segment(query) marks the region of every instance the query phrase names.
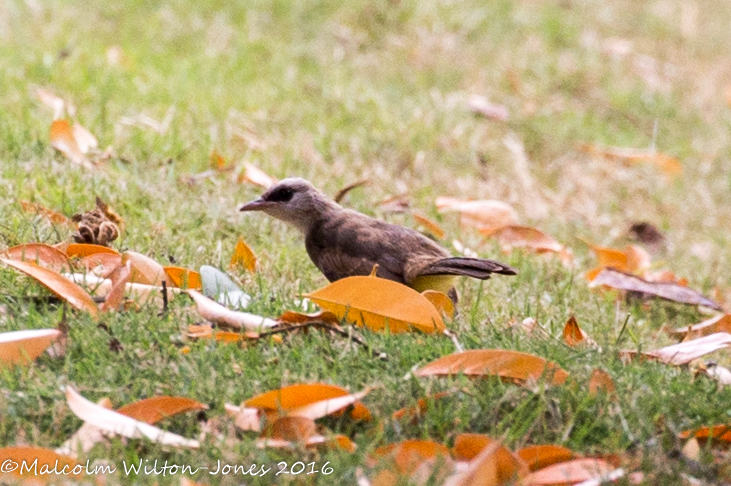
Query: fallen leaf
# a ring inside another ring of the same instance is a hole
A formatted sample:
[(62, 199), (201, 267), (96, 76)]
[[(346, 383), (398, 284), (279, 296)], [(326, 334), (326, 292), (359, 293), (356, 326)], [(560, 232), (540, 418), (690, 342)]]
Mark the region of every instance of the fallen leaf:
[(501, 201), (491, 200), (486, 200), (466, 201), (448, 197), (438, 197), (435, 203), (439, 212), (457, 211), (460, 215), (460, 221), (462, 225), (467, 226), (476, 227), (483, 231), (489, 231), (498, 229), (505, 226), (517, 224), (517, 215), (514, 209), (509, 205)]
[(709, 335), (718, 332), (726, 332), (731, 333), (731, 314), (721, 314), (712, 318), (705, 320), (700, 323), (690, 326), (681, 327), (674, 330), (671, 334), (684, 337), (686, 336), (695, 338)]
[(94, 254), (103, 253), (114, 255), (120, 255), (120, 253), (111, 248), (100, 245), (90, 244), (83, 244), (74, 243), (67, 245), (66, 254), (70, 257), (75, 257), (84, 258)]
[(595, 369), (591, 376), (588, 386), (589, 394), (592, 395), (596, 395), (600, 392), (604, 392), (612, 395), (616, 393), (616, 389), (615, 384), (610, 375), (604, 371), (599, 369)]
[(324, 417), (337, 412), (357, 403), (372, 390), (368, 388), (363, 391), (342, 396), (319, 401), (288, 410), (286, 416), (295, 417), (301, 417), (308, 418), (313, 420)]
[(502, 227), (485, 230), (481, 230), (482, 234), (488, 237), (497, 239), (503, 251), (509, 252), (517, 248), (523, 248), (532, 250), (538, 253), (549, 252), (561, 253), (568, 251), (563, 245), (550, 236), (533, 227), (513, 225), (508, 225)]
[(188, 439), (139, 421), (115, 411), (109, 410), (86, 399), (76, 392), (72, 387), (67, 385), (66, 390), (67, 403), (72, 412), (83, 421), (109, 433), (129, 438), (139, 438), (146, 437), (156, 443), (178, 447), (198, 448), (199, 444), (197, 440)]
[(262, 329), (278, 326), (277, 322), (271, 319), (244, 312), (230, 310), (196, 291), (189, 288), (186, 292), (192, 297), (195, 302), (201, 316), (208, 321), (227, 326), (236, 329), (244, 329), (257, 332)]
[(369, 389), (353, 394), (342, 388), (333, 385), (318, 383), (313, 384), (297, 384), (264, 393), (251, 398), (244, 402), (245, 407), (260, 409), (274, 413), (279, 413), (286, 416), (300, 416), (313, 419), (319, 418), (337, 412), (346, 407), (353, 405), (351, 417), (355, 419), (368, 420), (371, 415), (369, 410), (357, 400), (368, 394)]
[(308, 314), (289, 310), (291, 311), (286, 311), (277, 318), (280, 323), (295, 324), (303, 324), (309, 322), (319, 322), (319, 321), (332, 324), (339, 324), (340, 320), (333, 313), (326, 311), (322, 311)]
[(412, 212), (412, 216), (416, 222), (425, 228), (431, 234), (438, 239), (442, 239), (446, 236), (446, 232), (435, 222), (420, 214)]
[(437, 310), (450, 319), (454, 319), (454, 302), (445, 294), (441, 292), (433, 290), (427, 290), (421, 293)]
[(602, 459), (587, 458), (583, 458), (555, 464), (534, 472), (525, 478), (525, 483), (534, 486), (557, 486), (570, 485), (594, 479), (605, 478), (616, 469), (610, 464)]
[(569, 461), (575, 457), (574, 452), (562, 446), (556, 445), (535, 445), (525, 447), (515, 452), (515, 455), (519, 457), (525, 464), (531, 472), (538, 470), (557, 463)]
[(731, 334), (724, 332), (720, 332), (696, 339), (654, 350), (643, 352), (642, 356), (656, 359), (667, 364), (676, 365), (682, 365), (687, 364), (700, 357), (718, 350), (726, 348), (731, 344)]
[(480, 95), (474, 94), (469, 97), (468, 106), (470, 111), (483, 117), (499, 121), (506, 121), (509, 117), (509, 111), (504, 105), (496, 104), (489, 101), (487, 97)]
[(183, 397), (169, 396), (156, 396), (125, 405), (116, 410), (118, 412), (139, 421), (152, 425), (168, 417), (182, 413), (193, 411), (208, 410), (208, 406), (192, 399)]
[(42, 353), (57, 337), (61, 335), (61, 332), (55, 329), (36, 329), (32, 330), (23, 330), (0, 333), (0, 363), (7, 365), (26, 364), (32, 361)]
[(164, 270), (168, 278), (168, 284), (178, 288), (185, 289), (190, 288), (200, 290), (202, 287), (201, 277), (199, 273), (185, 268), (170, 266), (165, 266)]
[(356, 445), (350, 439), (343, 435), (337, 435), (330, 437), (326, 437), (322, 435), (316, 434), (307, 439), (303, 442), (272, 438), (266, 437), (257, 439), (255, 442), (256, 447), (261, 449), (270, 448), (275, 448), (296, 449), (302, 446), (310, 448), (320, 446), (325, 446), (331, 448), (341, 449), (351, 453), (355, 451)]
[(53, 122), (50, 129), (50, 138), (51, 146), (63, 154), (71, 161), (86, 168), (94, 168), (93, 164), (88, 160), (76, 141), (73, 130), (66, 120), (60, 119)]
[(55, 271), (41, 267), (34, 263), (17, 261), (1, 258), (0, 261), (30, 276), (64, 300), (77, 309), (88, 312), (93, 316), (97, 317), (99, 309), (87, 292), (76, 284)]
[(453, 475), (444, 482), (444, 486), (506, 486), (514, 484), (525, 484), (519, 481), (529, 472), (523, 462), (498, 442), (494, 441), (485, 446), (477, 456), (468, 463), (467, 470)]
[(355, 276), (338, 280), (314, 292), (304, 295), (322, 308), (335, 314), (340, 320), (344, 319), (375, 331), (383, 331), (387, 326), (391, 333), (408, 332), (415, 328), (423, 332), (443, 332), (445, 328), (442, 318), (428, 299), (409, 287), (393, 281), (372, 276)]
[[(107, 296), (113, 287), (111, 280), (98, 277), (92, 274), (84, 274), (74, 273), (72, 274), (63, 274), (66, 278), (89, 289), (90, 294), (97, 296)], [(127, 283), (125, 286), (125, 292), (130, 297), (140, 301), (148, 301), (152, 298), (154, 303), (157, 305), (162, 303), (162, 287), (135, 283)], [(167, 299), (171, 299), (182, 290), (174, 287), (167, 287)]]
[(564, 382), (569, 375), (554, 363), (534, 355), (515, 351), (494, 349), (486, 350), (470, 350), (445, 356), (424, 366), (416, 371), (415, 375), (420, 377), (463, 374), (469, 376), (495, 376), (522, 384), (530, 381), (534, 382), (539, 380), (545, 372), (550, 384), (558, 385)]
[(665, 299), (674, 302), (692, 305), (699, 305), (718, 310), (722, 310), (719, 304), (716, 303), (697, 292), (684, 286), (674, 283), (665, 283), (649, 282), (637, 276), (622, 272), (613, 268), (604, 268), (589, 284), (590, 287), (605, 286), (620, 290), (635, 292)]
[(23, 211), (40, 215), (40, 216), (44, 217), (54, 224), (71, 225), (72, 223), (70, 219), (63, 215), (38, 204), (25, 201), (20, 201)]
[(39, 265), (57, 272), (66, 271), (70, 270), (71, 264), (66, 254), (52, 246), (40, 243), (33, 243), (14, 246), (2, 252), (3, 256), (12, 260), (33, 262)]
[(567, 321), (564, 328), (563, 333), (563, 338), (564, 342), (570, 346), (576, 346), (582, 342), (588, 339), (587, 334), (580, 328), (576, 319), (574, 315), (571, 315)]
[(731, 370), (725, 367), (715, 364), (708, 364), (704, 372), (710, 377), (714, 379), (722, 385), (731, 385)]
[[(77, 462), (74, 458), (59, 454), (49, 449), (31, 446), (8, 446), (0, 449), (0, 458), (4, 465), (0, 473), (4, 485), (9, 479), (9, 484), (18, 484), (8, 477), (21, 478), (24, 484), (34, 485), (51, 483), (58, 484), (58, 479), (53, 473), (43, 473), (43, 471), (62, 471), (67, 470), (69, 475), (64, 477), (81, 481), (84, 474), (84, 467)], [(23, 464), (30, 466), (37, 460), (37, 467), (23, 468)], [(14, 463), (17, 467), (13, 468)]]
[(127, 251), (122, 254), (122, 263), (131, 262), (132, 272), (130, 282), (148, 285), (161, 286), (163, 281), (167, 281), (168, 277), (163, 266), (156, 261), (142, 254), (132, 251)]
[(430, 440), (408, 440), (375, 449), (367, 461), (374, 467), (379, 466), (379, 471), (372, 480), (373, 486), (389, 486), (399, 484), (425, 484), (427, 478), (440, 478), (444, 480), (454, 467), (452, 459), (447, 448), (443, 445)]
[[(105, 433), (103, 430), (88, 423), (84, 423), (73, 435), (58, 448), (54, 451), (60, 454), (66, 455), (70, 457), (77, 458), (79, 452), (84, 453), (88, 452), (98, 443), (103, 441), (106, 437)], [(107, 396), (97, 401), (97, 405), (107, 409), (111, 409), (112, 405), (111, 401)]]
[(488, 436), (484, 434), (470, 433), (460, 433), (455, 438), (454, 446), (452, 449), (452, 454), (455, 459), (461, 461), (471, 461), (476, 457), (487, 447), (492, 444), (499, 443)]
[(362, 179), (348, 185), (337, 192), (333, 198), (336, 203), (340, 203), (347, 194), (354, 189), (371, 183), (368, 179)]
[(242, 238), (239, 238), (230, 262), (230, 269), (234, 269), (236, 266), (240, 265), (247, 270), (252, 273), (256, 272), (257, 261), (256, 257), (250, 247), (246, 244)]
[(35, 87), (34, 91), (38, 100), (45, 105), (53, 110), (54, 114), (54, 121), (64, 117), (66, 103), (64, 100), (48, 90), (40, 87)]
[(433, 405), (434, 402), (440, 399), (452, 395), (448, 392), (439, 392), (439, 393), (419, 399), (415, 407), (408, 407), (400, 409), (392, 414), (392, 420), (401, 420), (408, 418), (416, 419), (418, 417), (424, 416), (427, 412), (428, 408)]
[(680, 162), (677, 158), (652, 150), (620, 147), (599, 147), (595, 145), (587, 144), (579, 147), (582, 151), (611, 160), (632, 163), (650, 163), (660, 169), (664, 174), (676, 176), (682, 174), (682, 166)]
[(588, 244), (597, 257), (598, 261), (598, 267), (588, 272), (586, 276), (587, 280), (591, 281), (605, 268), (612, 268), (624, 272), (638, 275), (642, 275), (651, 267), (651, 257), (644, 249), (636, 245), (628, 245), (624, 250), (620, 250)]
[(244, 171), (238, 177), (238, 183), (242, 183), (247, 182), (267, 189), (277, 183), (277, 179), (270, 176), (258, 168), (248, 162), (244, 162)]
[(262, 422), (261, 411), (257, 408), (250, 408), (243, 406), (237, 406), (225, 403), (224, 408), (227, 414), (234, 419), (234, 423), (236, 427), (244, 431), (251, 431), (260, 432), (262, 429)]
[(105, 298), (104, 303), (99, 307), (103, 312), (116, 311), (122, 303), (126, 291), (126, 287), (131, 277), (131, 264), (128, 260), (124, 265), (118, 267), (110, 277), (111, 282), (111, 287)]
[(83, 154), (87, 154), (92, 150), (98, 148), (98, 141), (94, 135), (87, 129), (77, 122), (73, 124), (72, 129), (73, 136), (80, 150)]
[(209, 159), (211, 168), (215, 170), (221, 172), (230, 169), (226, 167), (227, 164), (225, 158), (215, 150), (213, 150), (210, 155)]
[(721, 445), (727, 448), (731, 443), (731, 425), (723, 424), (710, 427), (702, 427), (695, 429), (682, 431), (679, 435), (679, 438), (685, 440), (692, 438), (696, 439), (703, 445), (710, 441), (716, 446)]
[(92, 273), (101, 278), (109, 278), (112, 273), (119, 267), (122, 266), (122, 258), (120, 254), (108, 253), (95, 253), (82, 258), (81, 259), (78, 264), (87, 271), (85, 273)]

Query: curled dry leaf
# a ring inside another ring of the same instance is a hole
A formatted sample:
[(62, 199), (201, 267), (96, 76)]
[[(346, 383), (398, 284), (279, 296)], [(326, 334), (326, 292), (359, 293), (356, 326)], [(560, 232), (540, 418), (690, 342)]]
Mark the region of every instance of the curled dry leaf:
[(568, 484), (576, 484), (583, 481), (606, 478), (615, 471), (615, 467), (602, 459), (586, 458), (582, 458), (554, 464), (534, 472), (525, 478), (525, 483), (534, 486), (562, 486)]
[(132, 272), (130, 280), (132, 283), (136, 283), (148, 285), (161, 286), (163, 281), (169, 284), (167, 275), (163, 266), (156, 261), (146, 256), (136, 252), (131, 251), (127, 251), (122, 254), (122, 263), (130, 262)]
[(244, 162), (244, 170), (238, 177), (238, 183), (242, 183), (247, 182), (267, 189), (277, 183), (277, 179), (270, 176), (258, 168), (248, 162)]
[(304, 295), (324, 309), (336, 315), (340, 320), (344, 319), (375, 331), (383, 331), (387, 326), (392, 333), (408, 332), (415, 328), (423, 332), (443, 332), (445, 328), (442, 318), (432, 303), (425, 297), (409, 287), (393, 281), (372, 276), (355, 276), (338, 280), (319, 290)]
[(260, 316), (244, 312), (237, 311), (233, 311), (217, 303), (195, 290), (190, 289), (186, 291), (194, 300), (201, 316), (205, 319), (223, 326), (228, 326), (235, 329), (245, 329), (251, 331), (259, 331), (264, 328), (270, 328), (278, 325), (277, 321)]
[(185, 289), (190, 288), (198, 290), (202, 289), (202, 283), (200, 274), (195, 271), (179, 267), (171, 266), (165, 266), (164, 270), (166, 274), (168, 284), (178, 288)]
[(599, 369), (595, 369), (591, 376), (588, 386), (590, 396), (591, 395), (596, 395), (601, 392), (614, 395), (616, 391), (615, 383), (609, 374), (604, 371)]
[(62, 214), (49, 209), (39, 204), (33, 203), (26, 201), (20, 201), (21, 207), (25, 212), (37, 214), (48, 219), (52, 224), (71, 225), (71, 220)]
[(245, 401), (244, 405), (248, 408), (255, 408), (264, 410), (271, 413), (278, 413), (285, 416), (297, 416), (315, 419), (338, 412), (351, 405), (355, 406), (350, 415), (357, 420), (369, 420), (371, 416), (370, 411), (358, 401), (370, 392), (370, 388), (358, 393), (351, 394), (343, 388), (328, 384), (317, 383), (313, 384), (297, 384), (264, 393)]
[(340, 203), (350, 191), (357, 188), (371, 183), (368, 179), (362, 179), (350, 184), (343, 188), (338, 191), (333, 198), (334, 202)]
[(39, 265), (57, 272), (68, 271), (71, 267), (71, 263), (65, 253), (52, 246), (40, 243), (32, 243), (30, 244), (25, 244), (12, 247), (2, 252), (2, 256), (12, 260), (33, 262)]
[(571, 315), (567, 321), (564, 328), (563, 333), (563, 339), (565, 343), (572, 347), (577, 345), (588, 340), (588, 335), (580, 328), (576, 319), (574, 315)]
[(729, 347), (731, 344), (731, 334), (724, 332), (720, 332), (696, 339), (654, 350), (643, 352), (642, 356), (656, 359), (667, 364), (676, 365), (683, 365), (712, 352)]
[(25, 330), (0, 333), (0, 364), (7, 365), (25, 364), (30, 362), (40, 355), (57, 337), (61, 335), (61, 332), (55, 329), (39, 329), (35, 330)]
[[(81, 481), (84, 476), (84, 467), (77, 462), (74, 458), (61, 454), (49, 449), (30, 446), (12, 446), (0, 448), (0, 459), (11, 467), (4, 467), (0, 474), (4, 484), (7, 479), (10, 484), (18, 484), (13, 478), (23, 480), (23, 484), (35, 485), (50, 482), (56, 484), (54, 474), (41, 475), (41, 471), (60, 471), (64, 470), (69, 471), (67, 478)], [(20, 467), (12, 468), (12, 464), (20, 465), (24, 464), (31, 465), (37, 460), (37, 469), (32, 466), (30, 470)], [(38, 475), (34, 474), (38, 470)]]
[(198, 441), (188, 439), (172, 433), (167, 432), (146, 423), (139, 421), (115, 411), (109, 410), (86, 399), (79, 394), (71, 387), (66, 386), (66, 396), (68, 405), (74, 414), (85, 422), (109, 433), (129, 438), (139, 438), (146, 437), (152, 441), (160, 444), (181, 447), (199, 448)]
[(545, 373), (549, 384), (558, 385), (564, 382), (569, 375), (554, 363), (534, 355), (515, 351), (495, 349), (488, 350), (471, 350), (446, 356), (424, 366), (416, 371), (415, 375), (420, 377), (463, 374), (469, 376), (495, 376), (521, 384), (538, 381)]
[(33, 278), (64, 300), (77, 309), (88, 312), (93, 316), (98, 316), (99, 309), (87, 292), (76, 284), (55, 271), (38, 266), (34, 263), (17, 261), (1, 258), (0, 261), (20, 271)]
[(676, 329), (671, 333), (674, 335), (684, 337), (686, 336), (694, 338), (705, 336), (718, 332), (726, 332), (731, 333), (731, 314), (721, 314), (694, 325), (682, 327)]
[(60, 119), (53, 122), (50, 129), (50, 138), (51, 146), (63, 154), (71, 161), (86, 168), (93, 168), (94, 166), (87, 158), (76, 140), (74, 132), (69, 123), (65, 119)]
[(438, 197), (435, 202), (439, 212), (457, 211), (460, 215), (461, 225), (475, 227), (483, 231), (489, 231), (517, 223), (517, 214), (513, 208), (508, 204), (501, 201), (491, 200), (486, 200), (466, 201), (448, 197)]
[(423, 227), (437, 239), (442, 239), (446, 236), (446, 232), (442, 229), (440, 225), (426, 217), (417, 213), (412, 213), (412, 216), (417, 223)]
[(667, 175), (677, 176), (682, 174), (682, 166), (680, 162), (677, 158), (651, 150), (620, 147), (601, 147), (590, 144), (579, 146), (582, 151), (611, 160), (630, 163), (649, 163), (655, 166)]
[(604, 268), (589, 284), (590, 287), (604, 286), (620, 290), (633, 292), (652, 297), (657, 297), (674, 302), (685, 304), (703, 306), (718, 310), (722, 310), (720, 305), (697, 292), (687, 287), (674, 283), (669, 283), (649, 282), (639, 277), (611, 268)]
[(569, 461), (575, 457), (574, 452), (562, 446), (556, 445), (536, 445), (524, 447), (514, 453), (520, 458), (531, 472), (544, 468), (557, 463)]
[(168, 417), (182, 413), (193, 411), (207, 410), (209, 407), (204, 404), (186, 397), (168, 396), (156, 396), (125, 405), (116, 410), (118, 412), (139, 421), (152, 425)]
[(239, 238), (230, 262), (230, 270), (240, 265), (251, 273), (256, 273), (257, 259), (253, 252), (243, 239)]
[(131, 277), (131, 264), (128, 260), (124, 265), (117, 267), (110, 277), (111, 283), (111, 287), (105, 298), (105, 300), (100, 309), (105, 312), (117, 310), (122, 303), (126, 291), (126, 287)]

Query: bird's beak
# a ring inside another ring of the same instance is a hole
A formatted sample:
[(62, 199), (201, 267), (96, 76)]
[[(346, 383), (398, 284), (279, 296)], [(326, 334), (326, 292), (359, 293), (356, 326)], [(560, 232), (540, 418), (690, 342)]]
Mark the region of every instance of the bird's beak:
[(246, 211), (260, 211), (265, 209), (271, 206), (271, 203), (264, 200), (260, 198), (255, 200), (254, 200), (245, 204), (238, 209), (243, 212)]

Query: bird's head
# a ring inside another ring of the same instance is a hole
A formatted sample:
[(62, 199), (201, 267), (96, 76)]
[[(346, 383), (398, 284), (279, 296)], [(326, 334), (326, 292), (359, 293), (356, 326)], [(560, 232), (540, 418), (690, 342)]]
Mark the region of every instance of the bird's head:
[(259, 198), (241, 206), (239, 211), (260, 211), (297, 227), (304, 232), (326, 212), (341, 207), (316, 188), (307, 180), (300, 178), (287, 178), (279, 182), (270, 188)]

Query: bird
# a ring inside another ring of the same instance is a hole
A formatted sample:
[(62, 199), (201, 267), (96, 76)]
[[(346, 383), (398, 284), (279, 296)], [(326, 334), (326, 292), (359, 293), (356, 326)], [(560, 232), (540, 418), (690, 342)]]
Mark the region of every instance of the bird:
[(465, 276), (485, 280), (490, 278), (491, 274), (516, 275), (516, 270), (505, 264), (490, 259), (454, 257), (441, 245), (413, 229), (379, 220), (353, 210), (344, 208), (334, 201), (308, 181), (297, 177), (285, 178), (272, 186), (260, 197), (241, 206), (240, 211), (259, 211), (296, 227), (304, 236), (306, 250), (311, 260), (330, 282), (353, 276), (370, 275), (377, 264), (376, 276), (404, 284), (419, 292), (434, 290), (445, 293), (456, 303), (458, 298), (454, 284), (456, 277)]

